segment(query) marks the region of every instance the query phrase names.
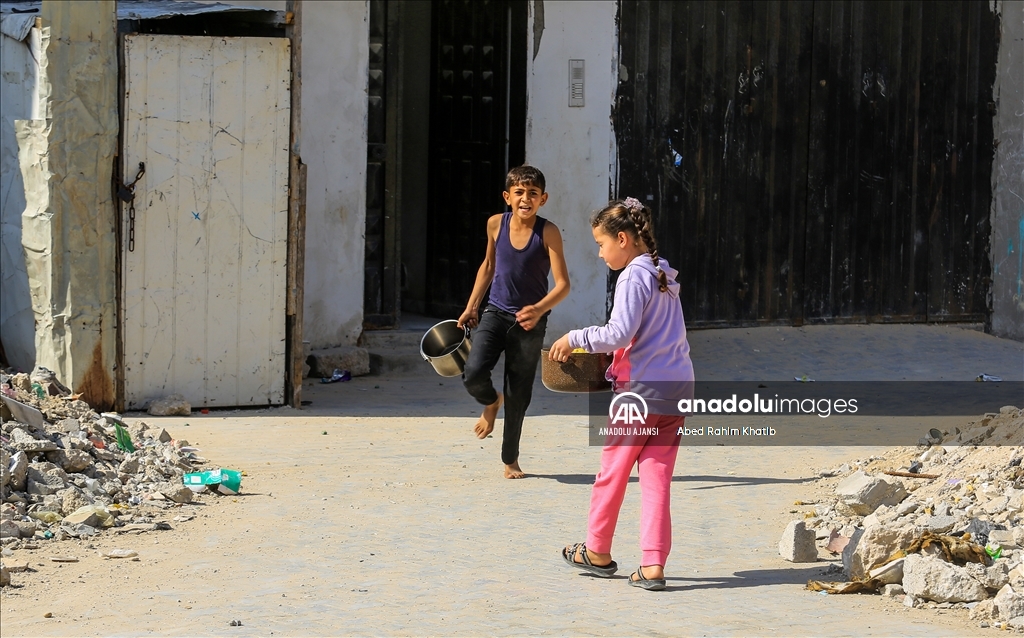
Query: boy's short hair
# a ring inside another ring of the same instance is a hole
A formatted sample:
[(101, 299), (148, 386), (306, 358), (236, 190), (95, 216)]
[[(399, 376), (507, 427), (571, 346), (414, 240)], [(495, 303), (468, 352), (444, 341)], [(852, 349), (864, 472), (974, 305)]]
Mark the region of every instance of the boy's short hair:
[(542, 171), (532, 166), (525, 165), (513, 168), (507, 174), (505, 186), (505, 191), (510, 191), (512, 187), (520, 185), (530, 185), (539, 187), (543, 193), (546, 192), (546, 181)]

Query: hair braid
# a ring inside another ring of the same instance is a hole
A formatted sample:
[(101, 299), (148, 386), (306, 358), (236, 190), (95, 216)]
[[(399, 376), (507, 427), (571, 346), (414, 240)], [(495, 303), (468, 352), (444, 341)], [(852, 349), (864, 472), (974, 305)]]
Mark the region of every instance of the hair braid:
[(609, 235), (613, 237), (620, 232), (625, 232), (633, 236), (634, 240), (638, 239), (643, 242), (652, 261), (658, 272), (659, 290), (665, 293), (668, 289), (668, 281), (667, 274), (660, 268), (657, 247), (652, 230), (653, 223), (651, 210), (637, 199), (629, 197), (623, 200), (613, 200), (604, 208), (596, 212), (591, 218), (591, 226), (595, 228), (601, 228)]
[(659, 259), (656, 242), (651, 231), (651, 225), (652, 217), (650, 209), (645, 205), (640, 208), (629, 209), (630, 217), (637, 230), (637, 234), (646, 247), (653, 264), (658, 270), (659, 292), (666, 292), (668, 288), (667, 274), (660, 268)]

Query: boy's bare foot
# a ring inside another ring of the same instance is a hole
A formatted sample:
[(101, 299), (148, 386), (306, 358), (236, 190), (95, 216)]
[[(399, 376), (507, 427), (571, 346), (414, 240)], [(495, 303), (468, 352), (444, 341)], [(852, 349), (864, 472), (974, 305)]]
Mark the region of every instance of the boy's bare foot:
[(474, 427), (474, 431), (478, 439), (483, 439), (490, 435), (494, 428), (494, 425), (498, 411), (503, 401), (503, 395), (498, 393), (498, 398), (494, 403), (485, 407), (480, 418)]
[(511, 464), (505, 464), (504, 477), (508, 479), (518, 479), (525, 478), (525, 473), (521, 469), (517, 460)]

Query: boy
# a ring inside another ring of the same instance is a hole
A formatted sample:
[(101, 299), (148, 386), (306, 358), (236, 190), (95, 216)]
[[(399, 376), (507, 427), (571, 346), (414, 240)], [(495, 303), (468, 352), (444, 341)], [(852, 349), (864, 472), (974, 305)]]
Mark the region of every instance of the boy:
[[(505, 478), (516, 479), (525, 476), (518, 462), (522, 422), (532, 397), (532, 390), (550, 310), (568, 295), (570, 287), (559, 228), (536, 214), (548, 199), (544, 175), (537, 168), (523, 165), (509, 170), (503, 195), (512, 212), (490, 216), (487, 225), (487, 249), (466, 308), (457, 322), (475, 329), (471, 351), (463, 376), (465, 388), (485, 408), (474, 428), (477, 438), (484, 439), (492, 432), (499, 407), (505, 405), (502, 451)], [(491, 381), (491, 373), (503, 350), (505, 354), (504, 394), (496, 392)], [(479, 316), (478, 308), (489, 285), (490, 289), (489, 303)], [(553, 274), (555, 285), (548, 291), (548, 272)]]

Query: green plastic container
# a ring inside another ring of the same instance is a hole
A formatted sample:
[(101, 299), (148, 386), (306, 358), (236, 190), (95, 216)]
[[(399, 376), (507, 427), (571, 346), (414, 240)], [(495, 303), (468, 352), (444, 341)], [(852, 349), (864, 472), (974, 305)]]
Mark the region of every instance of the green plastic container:
[(215, 470), (193, 473), (188, 473), (183, 476), (183, 483), (195, 491), (201, 491), (200, 486), (215, 490), (223, 494), (232, 495), (239, 493), (241, 482), (241, 472), (228, 469), (220, 468)]

